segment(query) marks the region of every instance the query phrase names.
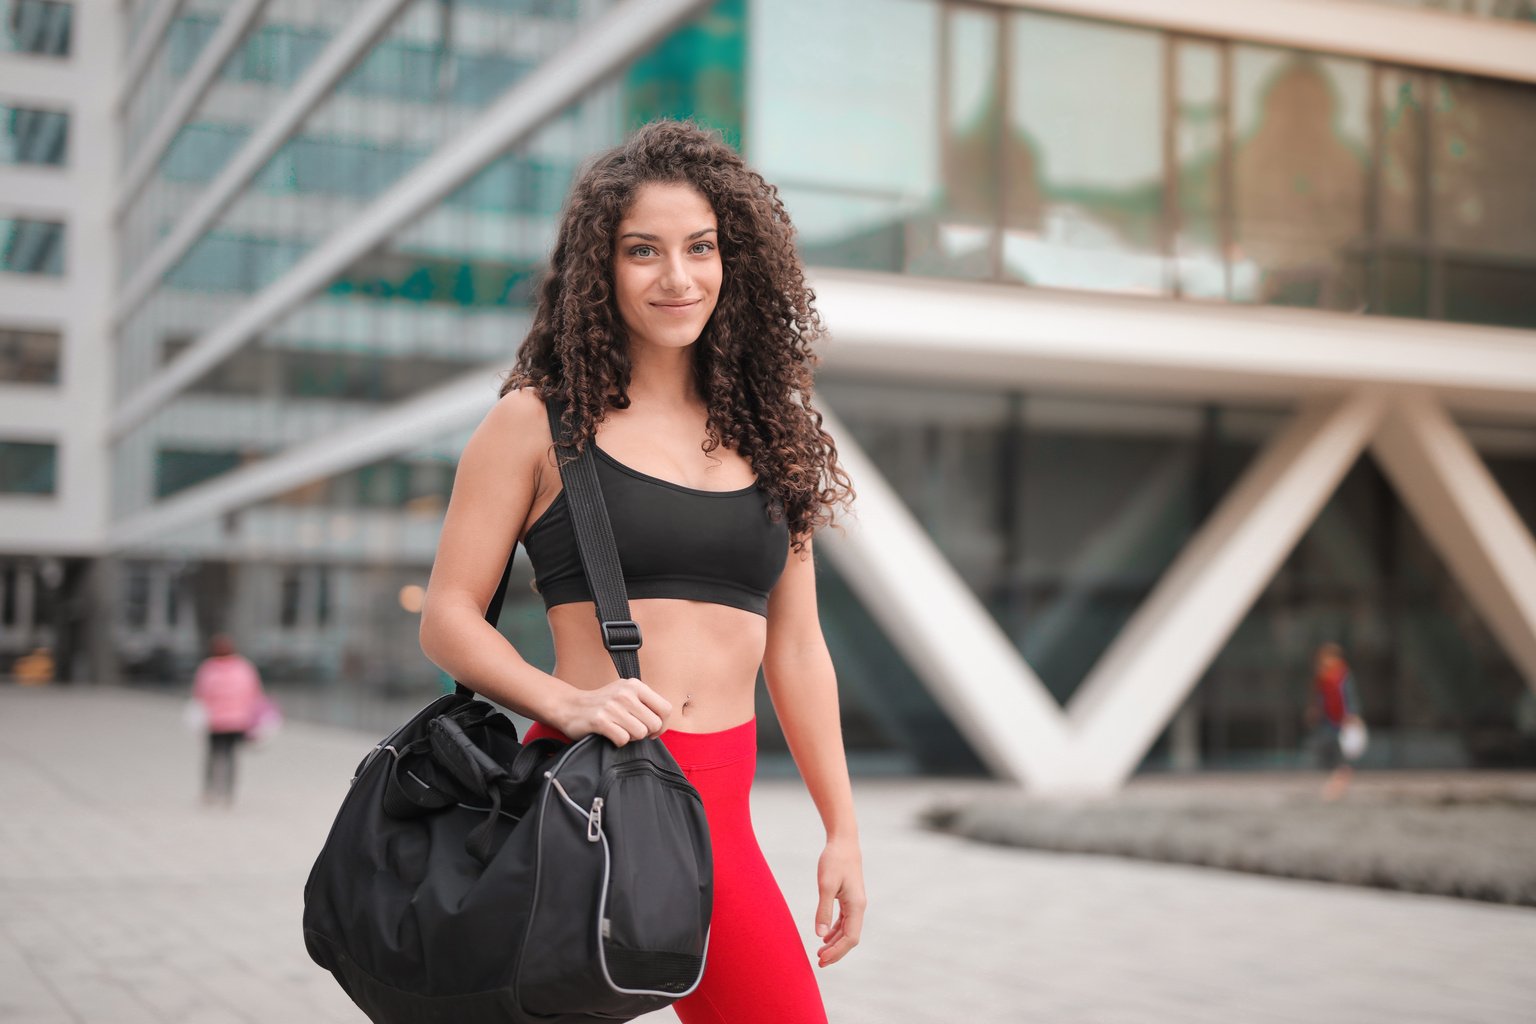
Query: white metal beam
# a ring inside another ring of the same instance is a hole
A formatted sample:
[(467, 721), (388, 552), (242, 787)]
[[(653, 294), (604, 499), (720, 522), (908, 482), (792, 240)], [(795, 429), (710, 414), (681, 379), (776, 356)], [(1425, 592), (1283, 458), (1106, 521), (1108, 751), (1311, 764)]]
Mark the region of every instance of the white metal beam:
[(140, 141), (124, 171), (113, 215), (120, 221), (133, 200), (146, 183), (189, 116), (216, 80), (221, 69), (265, 6), (267, 0), (237, 0), (226, 12), (213, 36), (207, 40), (196, 59), (162, 109), (153, 126)]
[(1393, 400), (1389, 414), (1372, 444), (1372, 452), (1419, 525), (1532, 689), (1536, 691), (1536, 542), (1478, 454), (1435, 399), (1428, 393), (1401, 393)]
[(124, 72), (113, 93), (113, 102), (116, 113), (123, 110), (163, 42), (166, 33), (185, 0), (160, 0), (147, 16), (124, 61)]
[(115, 440), (272, 323), (319, 290), (345, 268), (433, 206), (509, 148), (568, 107), (596, 85), (614, 75), (690, 15), (706, 5), (704, 0), (625, 0), (611, 8), (567, 46), (538, 67), (430, 157), (231, 316), (196, 340), (162, 371), (121, 403), (110, 422), (109, 435)]
[(824, 364), (831, 371), (990, 383), (1006, 379), (1046, 387), (1222, 399), (1272, 397), (1288, 402), (1309, 394), (1334, 394), (1367, 384), (1433, 386), (1483, 409), (1499, 407), (1514, 420), (1536, 420), (1536, 331), (1302, 310), (1107, 295), (820, 268), (809, 277), (832, 336)]
[[(316, 107), (325, 101), (345, 74), (389, 26), (409, 0), (372, 0), (338, 32), (284, 97), (200, 194), (195, 201), (134, 271), (120, 291), (113, 312), (114, 322), (120, 325), (161, 284), (164, 276), (230, 205)], [(124, 217), (132, 199), (153, 169), (152, 163), (144, 168), (144, 180), (130, 178), (118, 200), (117, 216)], [(189, 107), (173, 126), (172, 135), (190, 112)]]
[(1009, 6), (1047, 11), (1195, 34), (1505, 79), (1536, 82), (1536, 27), (1509, 19), (1477, 18), (1454, 12), (1415, 9), (1351, 0), (1161, 0), (1155, 4), (1142, 0), (996, 0)]
[(817, 535), (817, 548), (832, 557), (847, 582), (989, 768), (1002, 777), (1047, 790), (1071, 785), (1062, 772), (1070, 767), (1062, 711), (1003, 630), (938, 549), (851, 435), (823, 404), (824, 427), (837, 438), (839, 458), (857, 487), (856, 515)]
[(1094, 794), (1114, 791), (1128, 777), (1362, 452), (1384, 412), (1383, 395), (1371, 389), (1362, 389), (1343, 400), (1310, 406), (1267, 445), (1170, 567), (1067, 704), (1073, 728), (1071, 787)]
[(116, 553), (142, 543), (163, 540), (175, 531), (269, 499), (301, 485), (386, 458), (478, 421), (495, 402), (499, 375), (507, 368), (500, 363), (467, 374), (308, 444), (299, 445), (242, 468), (236, 469), (178, 493), (146, 510), (112, 524), (107, 531), (106, 550)]

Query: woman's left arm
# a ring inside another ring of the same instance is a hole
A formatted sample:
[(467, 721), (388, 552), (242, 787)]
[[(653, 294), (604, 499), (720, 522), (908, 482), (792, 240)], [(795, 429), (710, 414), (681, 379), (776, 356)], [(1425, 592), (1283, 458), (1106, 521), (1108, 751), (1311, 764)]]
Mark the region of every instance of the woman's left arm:
[[(763, 664), (764, 678), (786, 742), (822, 819), (828, 837), (818, 865), (819, 900), (815, 924), (823, 943), (818, 952), (821, 967), (836, 962), (858, 943), (866, 903), (861, 856), (850, 781), (843, 744), (835, 671), (821, 631), (817, 608), (813, 553), (809, 536), (803, 555), (790, 551), (785, 569), (769, 597), (767, 636)], [(833, 902), (841, 909), (836, 923), (832, 921)]]

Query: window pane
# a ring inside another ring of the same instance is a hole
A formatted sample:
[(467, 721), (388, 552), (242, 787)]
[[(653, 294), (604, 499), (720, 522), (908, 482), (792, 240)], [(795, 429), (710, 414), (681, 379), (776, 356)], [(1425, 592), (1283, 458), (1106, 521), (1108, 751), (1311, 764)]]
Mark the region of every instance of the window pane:
[(162, 498), (222, 474), (240, 465), (243, 461), (240, 453), (236, 451), (206, 451), (163, 449), (159, 454), (156, 466), (156, 496)]
[(0, 271), (57, 275), (63, 273), (63, 244), (64, 227), (62, 223), (19, 219), (0, 219)]
[(63, 165), (67, 158), (68, 114), (62, 112), (0, 106), (0, 164), (30, 164)]
[(1034, 284), (1152, 294), (1165, 292), (1163, 256), (1163, 40), (1157, 32), (1042, 15), (1022, 14), (1011, 17), (1006, 177), (1009, 229), (1005, 250), (1008, 277)]
[(945, 131), (943, 141), (943, 197), (938, 224), (909, 262), (913, 272), (942, 274), (970, 278), (992, 278), (998, 273), (995, 255), (1000, 208), (1001, 83), (998, 48), (999, 18), (990, 12), (956, 8), (947, 12)]
[(1369, 71), (1366, 63), (1254, 46), (1233, 46), (1234, 166), (1235, 240), (1233, 298), (1240, 301), (1343, 310), (1361, 309), (1365, 299), (1359, 253), (1365, 241), (1365, 200), (1369, 141)]
[(1379, 229), (1384, 241), (1423, 241), (1427, 236), (1425, 195), (1428, 176), (1425, 120), (1428, 77), (1425, 73), (1383, 67), (1379, 73), (1378, 90), (1381, 113), (1381, 163), (1378, 188), (1378, 209)]
[[(832, 6), (813, 0), (775, 0), (774, 5), (750, 4), (746, 142), (750, 160), (778, 186), (796, 226), (803, 256), (810, 264), (896, 271), (906, 268), (908, 236), (930, 220), (939, 192), (939, 28), (943, 10), (936, 4), (903, 0), (844, 0)], [(858, 109), (856, 119), (842, 115), (841, 110)], [(848, 38), (860, 38), (864, 45), (848, 47)]]
[(0, 493), (52, 495), (56, 488), (56, 446), (52, 444), (0, 441)]
[(51, 56), (66, 56), (70, 53), (72, 5), (48, 0), (0, 0), (0, 51), (20, 52)]
[(1434, 224), (1437, 241), (1447, 248), (1503, 257), (1536, 258), (1536, 86), (1440, 74), (1434, 96)]
[(47, 331), (13, 330), (0, 328), (0, 383), (56, 384), (59, 380), (60, 353), (62, 340), (59, 333)]
[(1173, 250), (1176, 295), (1218, 299), (1227, 297), (1225, 250), (1225, 144), (1226, 108), (1223, 96), (1223, 54), (1219, 44), (1181, 39), (1177, 45), (1174, 140), (1177, 169), (1176, 222)]

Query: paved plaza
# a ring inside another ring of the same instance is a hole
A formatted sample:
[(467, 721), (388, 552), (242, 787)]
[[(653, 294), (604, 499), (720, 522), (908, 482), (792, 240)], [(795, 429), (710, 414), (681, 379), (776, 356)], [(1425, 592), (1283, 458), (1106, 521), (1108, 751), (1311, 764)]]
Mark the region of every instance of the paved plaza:
[[(833, 1024), (1040, 1022), (1044, 1024), (1390, 1024), (1536, 1021), (1536, 910), (1084, 855), (1060, 855), (985, 845), (922, 829), (918, 814), (942, 797), (986, 795), (993, 783), (884, 779), (855, 780), (871, 906), (861, 946), (819, 975)], [(237, 806), (205, 810), (196, 799), (202, 740), (183, 728), (176, 700), (121, 690), (0, 687), (0, 1023), (25, 1024), (178, 1022), (224, 1024), (364, 1021), (333, 980), (307, 958), (300, 935), (301, 887), (354, 767), (375, 736), (292, 721), (267, 749), (242, 752)], [(813, 951), (814, 871), (820, 836), (815, 809), (798, 781), (759, 781), (752, 810), (765, 849)], [(676, 1020), (669, 1011), (641, 1018), (647, 1024)]]

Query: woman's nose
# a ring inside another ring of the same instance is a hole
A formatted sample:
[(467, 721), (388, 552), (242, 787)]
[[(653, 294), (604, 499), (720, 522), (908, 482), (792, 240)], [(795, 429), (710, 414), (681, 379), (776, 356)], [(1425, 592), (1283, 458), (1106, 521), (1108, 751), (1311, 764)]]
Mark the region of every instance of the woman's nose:
[(664, 263), (659, 283), (663, 289), (673, 292), (685, 292), (689, 284), (689, 278), (686, 264), (680, 255), (675, 255), (668, 258)]

